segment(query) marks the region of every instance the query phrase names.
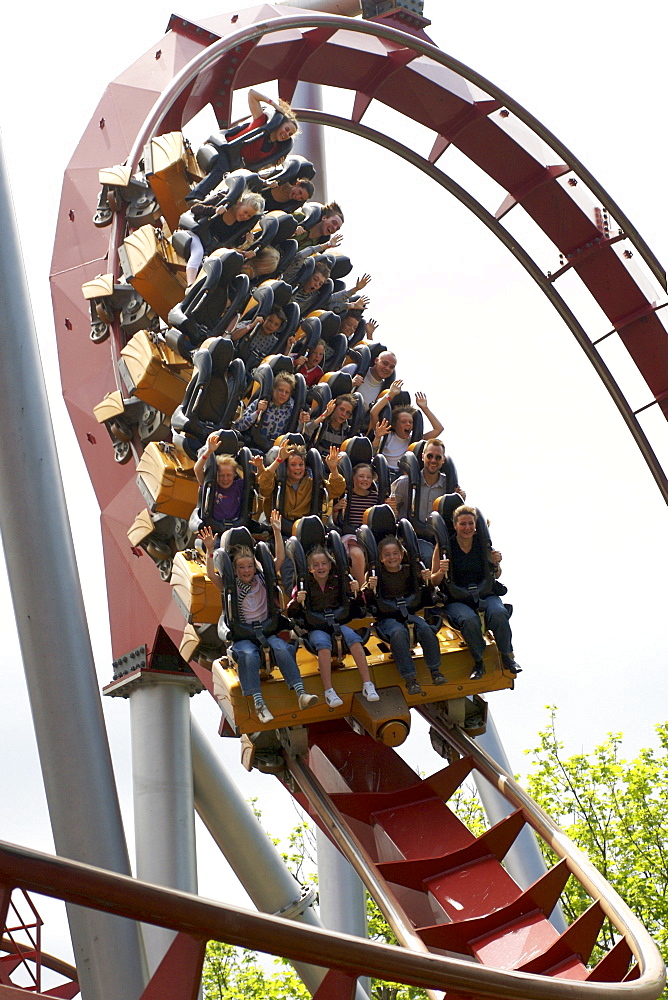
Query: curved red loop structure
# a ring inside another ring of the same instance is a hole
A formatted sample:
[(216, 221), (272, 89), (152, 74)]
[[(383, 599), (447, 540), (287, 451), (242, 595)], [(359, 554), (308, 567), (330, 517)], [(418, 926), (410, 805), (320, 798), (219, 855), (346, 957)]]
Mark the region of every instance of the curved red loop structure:
[[(393, 25), (301, 11), (267, 18), (267, 6), (241, 12), (233, 25), (228, 15), (197, 25), (174, 16), (165, 37), (107, 88), (65, 175), (51, 277), (65, 398), (101, 505), (115, 657), (146, 643), (151, 650), (166, 637), (177, 643), (182, 620), (148, 560), (132, 554), (125, 534), (138, 508), (132, 471), (113, 463), (91, 411), (105, 393), (121, 386), (114, 358), (122, 345), (113, 342), (111, 354), (88, 340), (88, 322), (80, 289), (83, 282), (115, 266), (121, 223), (112, 228), (112, 239), (90, 225), (90, 209), (97, 199), (99, 166), (118, 161), (135, 168), (146, 140), (160, 131), (178, 129), (210, 101), (220, 122), (228, 121), (233, 91), (275, 76), (282, 96), (290, 99), (299, 79), (349, 89), (355, 93), (351, 118), (342, 119), (304, 109), (302, 119), (317, 121), (367, 137), (409, 160), (462, 201), (517, 257), (565, 320), (608, 388), (643, 453), (662, 492), (668, 501), (668, 481), (636, 417), (595, 345), (605, 336), (619, 336), (648, 385), (647, 403), (668, 414), (668, 343), (659, 304), (645, 294), (633, 261), (619, 249), (630, 244), (663, 286), (666, 279), (661, 267), (620, 210), (566, 148), (500, 90), (435, 47), (423, 33), (408, 34)], [(363, 116), (374, 99), (429, 127), (434, 136), (431, 151), (423, 157), (363, 125)], [(441, 170), (449, 145), (460, 150), (508, 191), (505, 200), (493, 211), (480, 204)], [(557, 289), (560, 275), (575, 270), (609, 319), (611, 328), (591, 338)], [(554, 248), (554, 259), (538, 264), (502, 225), (503, 216), (520, 205), (548, 237)], [(518, 119), (545, 144), (542, 159), (528, 151), (533, 139)], [(601, 203), (582, 204), (585, 186)]]
[[(101, 273), (114, 272), (124, 229), (120, 212), (108, 235), (90, 224), (101, 166), (121, 162), (134, 172), (146, 142), (161, 132), (179, 129), (209, 103), (221, 124), (228, 124), (233, 91), (277, 78), (281, 97), (291, 100), (299, 80), (348, 89), (354, 94), (349, 118), (302, 108), (298, 117), (363, 136), (412, 163), (465, 204), (511, 251), (559, 312), (604, 381), (668, 501), (668, 480), (636, 416), (596, 347), (605, 336), (619, 337), (646, 383), (647, 403), (668, 416), (668, 345), (659, 302), (648, 292), (627, 248), (630, 244), (654, 280), (665, 289), (665, 273), (631, 224), (569, 150), (503, 92), (438, 49), (421, 30), (407, 31), (391, 20), (367, 21), (263, 6), (196, 25), (176, 16), (157, 45), (108, 87), (71, 162), (65, 178), (51, 277), (65, 397), (101, 508), (114, 657), (120, 658), (146, 646), (149, 658), (165, 654), (177, 663), (183, 620), (170, 591), (141, 549), (132, 549), (126, 535), (140, 505), (133, 467), (115, 464), (92, 411), (106, 393), (121, 387), (117, 359), (123, 344), (116, 328), (108, 350), (92, 342), (80, 285)], [(580, 872), (580, 858), (564, 848), (565, 862), (528, 891), (517, 893), (505, 878), (499, 859), (524, 820), (540, 825), (526, 801), (517, 806), (523, 815), (485, 839), (466, 836), (446, 804), (452, 782), (471, 766), (488, 767), (484, 761), (469, 761), (423, 781), (372, 740), (362, 766), (377, 767), (378, 782), (372, 795), (353, 765), (345, 776), (346, 792), (327, 789), (314, 770), (344, 774), (347, 738), (332, 730), (310, 748), (309, 766), (295, 765), (292, 776), (320, 822), (328, 828), (328, 816), (358, 832), (350, 839), (352, 853), (366, 851), (378, 885), (397, 885), (425, 944), (438, 950), (466, 952), (476, 958), (473, 991), (487, 996), (528, 995), (535, 977), (544, 977), (540, 996), (581, 996), (585, 981), (590, 995), (655, 997), (663, 986), (653, 953), (647, 959), (638, 944), (635, 923), (621, 947), (592, 974), (581, 957), (594, 942), (603, 915), (615, 915), (617, 903), (584, 868), (582, 878), (596, 900), (583, 919), (559, 937), (547, 921), (570, 867)], [(468, 898), (463, 919), (449, 912), (452, 880), (483, 862), (499, 884), (494, 920)], [(432, 133), (432, 146), (421, 155), (363, 123), (374, 99), (421, 124)], [(454, 147), (507, 192), (499, 205), (484, 207), (441, 169)], [(558, 288), (561, 275), (576, 273), (612, 327), (590, 336)], [(548, 239), (549, 260), (534, 261), (502, 223), (510, 211), (521, 208)], [(427, 860), (412, 855), (404, 836), (420, 802), (420, 827), (426, 832), (446, 823), (457, 843), (445, 856), (430, 840)], [(531, 945), (500, 961), (505, 926), (512, 926), (515, 935), (531, 937)], [(432, 927), (423, 919), (430, 904), (449, 914)], [(560, 840), (546, 825), (544, 832), (559, 854)], [(494, 981), (487, 966), (502, 967), (501, 981)], [(470, 992), (452, 973), (447, 985)], [(507, 788), (509, 778), (490, 773), (492, 780)], [(331, 980), (329, 993), (322, 987), (323, 1000), (341, 987)], [(456, 751), (474, 753), (464, 742)], [(627, 972), (632, 955), (639, 963)]]

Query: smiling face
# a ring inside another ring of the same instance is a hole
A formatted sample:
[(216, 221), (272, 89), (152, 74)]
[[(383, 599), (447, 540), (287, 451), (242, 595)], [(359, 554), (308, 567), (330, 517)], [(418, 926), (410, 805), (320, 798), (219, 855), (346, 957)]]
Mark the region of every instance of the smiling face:
[(319, 583), (323, 584), (327, 579), (329, 575), (331, 564), (327, 556), (323, 554), (317, 553), (310, 556), (308, 560), (308, 567), (309, 571)]
[(467, 513), (462, 513), (457, 519), (454, 525), (458, 541), (466, 541), (471, 540), (476, 530), (476, 521), (474, 515)]
[(297, 132), (297, 126), (295, 122), (291, 120), (285, 120), (283, 124), (270, 135), (271, 141), (278, 142), (282, 142), (292, 137)]
[(337, 232), (341, 228), (343, 221), (339, 215), (331, 215), (321, 221), (321, 230), (323, 235), (330, 236)]
[(424, 468), (427, 473), (434, 474), (439, 473), (444, 462), (445, 457), (443, 449), (436, 445), (427, 445), (424, 450), (422, 455)]
[(371, 469), (365, 466), (363, 466), (355, 471), (353, 475), (353, 485), (355, 492), (362, 495), (366, 495), (373, 484), (373, 477)]
[(234, 482), (235, 474), (234, 468), (228, 464), (217, 466), (217, 485), (223, 489), (229, 489)]
[(253, 558), (244, 556), (237, 559), (234, 565), (234, 573), (241, 582), (247, 584), (253, 581), (256, 571), (255, 562)]
[(237, 222), (244, 222), (249, 220), (257, 214), (255, 208), (251, 205), (243, 203), (235, 207), (235, 217)]
[(390, 352), (381, 352), (378, 356), (371, 370), (374, 377), (379, 380), (384, 380), (390, 377), (395, 371), (397, 360), (395, 355)]
[(276, 405), (283, 405), (290, 399), (292, 388), (289, 382), (280, 379), (275, 381), (272, 394), (272, 402)]
[(299, 455), (288, 455), (286, 462), (286, 477), (289, 483), (298, 483), (304, 478), (306, 470), (304, 459)]
[(340, 327), (340, 332), (343, 333), (346, 338), (350, 338), (355, 332), (359, 323), (359, 317), (354, 315), (347, 315), (342, 321)]
[(380, 560), (385, 569), (391, 572), (398, 572), (401, 566), (402, 560), (402, 551), (397, 543), (387, 543), (379, 554)]
[(302, 203), (308, 200), (309, 196), (308, 190), (300, 184), (298, 183), (289, 188), (289, 195), (288, 200), (295, 200)]

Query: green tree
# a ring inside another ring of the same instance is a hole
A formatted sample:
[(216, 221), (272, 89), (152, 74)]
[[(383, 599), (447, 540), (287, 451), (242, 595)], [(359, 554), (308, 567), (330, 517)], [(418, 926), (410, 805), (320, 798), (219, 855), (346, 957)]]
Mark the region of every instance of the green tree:
[[(622, 734), (612, 732), (589, 754), (579, 753), (566, 758), (556, 732), (556, 710), (551, 707), (549, 725), (539, 735), (539, 746), (528, 752), (533, 758), (532, 770), (528, 778), (528, 793), (576, 843), (641, 920), (662, 951), (664, 958), (668, 958), (668, 845), (665, 837), (668, 826), (668, 723), (656, 725), (659, 748), (643, 748), (632, 761), (622, 758)], [(579, 916), (592, 902), (577, 881), (571, 877), (562, 896), (562, 906), (569, 922)], [(611, 926), (605, 922), (598, 944), (607, 950), (616, 940)], [(555, 863), (554, 854), (539, 840), (548, 864)]]

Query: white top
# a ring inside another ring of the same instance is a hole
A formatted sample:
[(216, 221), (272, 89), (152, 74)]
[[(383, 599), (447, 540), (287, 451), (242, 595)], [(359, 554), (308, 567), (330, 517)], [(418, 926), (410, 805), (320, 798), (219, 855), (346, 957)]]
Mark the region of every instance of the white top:
[(381, 389), (383, 381), (375, 379), (369, 371), (363, 381), (358, 387), (356, 391), (362, 396), (365, 406), (367, 409), (375, 403)]
[(387, 436), (383, 446), (382, 453), (386, 460), (389, 469), (394, 470), (398, 469), (398, 461), (406, 452), (411, 442), (410, 438), (402, 438), (391, 431)]

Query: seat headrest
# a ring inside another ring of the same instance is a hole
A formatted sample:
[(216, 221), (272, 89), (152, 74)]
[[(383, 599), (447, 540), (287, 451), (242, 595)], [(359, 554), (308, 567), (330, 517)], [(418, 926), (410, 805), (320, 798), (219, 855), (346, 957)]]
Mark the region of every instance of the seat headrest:
[(370, 529), (378, 542), (385, 536), (396, 533), (396, 519), (392, 508), (386, 504), (382, 504), (368, 508), (364, 516), (364, 521)]
[(353, 468), (360, 463), (371, 463), (373, 455), (373, 447), (369, 438), (363, 435), (359, 435), (348, 439), (344, 442), (342, 448), (348, 456)]
[(316, 515), (310, 515), (301, 518), (296, 521), (293, 528), (293, 534), (300, 542), (306, 555), (315, 545), (325, 545), (325, 530), (322, 520)]

